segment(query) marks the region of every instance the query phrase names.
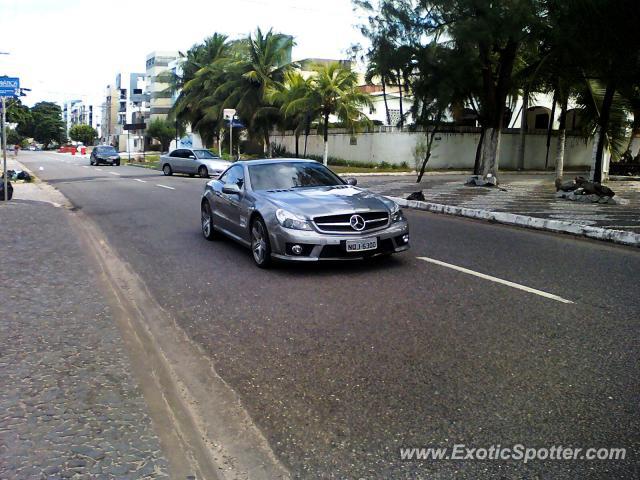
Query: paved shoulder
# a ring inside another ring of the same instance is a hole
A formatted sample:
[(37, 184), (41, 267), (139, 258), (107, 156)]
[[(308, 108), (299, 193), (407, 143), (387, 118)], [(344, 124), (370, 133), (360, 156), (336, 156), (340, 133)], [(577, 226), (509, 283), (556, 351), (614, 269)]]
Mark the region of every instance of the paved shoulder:
[(68, 222), (66, 210), (35, 202), (17, 201), (0, 207), (0, 244), (5, 246), (0, 274), (0, 303), (2, 310), (0, 317), (0, 370), (4, 373), (0, 393), (0, 478), (77, 478), (167, 478), (167, 466), (140, 391), (130, 372), (130, 367), (117, 326), (111, 319), (109, 309), (94, 283), (95, 273), (87, 269), (88, 264)]

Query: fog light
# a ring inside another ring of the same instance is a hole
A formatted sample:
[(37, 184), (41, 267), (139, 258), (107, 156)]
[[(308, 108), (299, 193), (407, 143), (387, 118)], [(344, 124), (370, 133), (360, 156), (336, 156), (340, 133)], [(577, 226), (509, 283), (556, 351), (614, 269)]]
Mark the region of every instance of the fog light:
[(409, 242), (409, 234), (406, 234), (402, 236), (402, 239), (405, 244)]
[(292, 248), (292, 252), (297, 255), (299, 255), (302, 253), (303, 249), (300, 245), (294, 245)]

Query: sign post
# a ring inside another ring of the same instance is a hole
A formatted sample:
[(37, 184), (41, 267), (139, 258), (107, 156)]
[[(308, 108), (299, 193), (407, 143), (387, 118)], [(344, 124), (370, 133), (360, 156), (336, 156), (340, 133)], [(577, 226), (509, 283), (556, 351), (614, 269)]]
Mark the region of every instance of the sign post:
[(6, 97), (16, 97), (19, 95), (20, 87), (19, 78), (2, 76), (0, 79), (0, 93), (2, 109), (2, 119), (1, 123), (2, 131), (3, 168), (4, 196), (4, 201), (8, 202), (8, 185), (7, 162), (7, 145), (6, 122)]
[(223, 111), (223, 115), (224, 119), (229, 120), (230, 130), (230, 155), (232, 159), (233, 157), (233, 142), (232, 138), (233, 126), (233, 121), (235, 116), (236, 110), (234, 109), (224, 109)]

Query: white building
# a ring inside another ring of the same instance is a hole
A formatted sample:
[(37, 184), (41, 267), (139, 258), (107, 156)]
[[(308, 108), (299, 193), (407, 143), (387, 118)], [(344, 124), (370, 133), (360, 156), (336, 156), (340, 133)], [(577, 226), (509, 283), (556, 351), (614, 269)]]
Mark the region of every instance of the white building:
[(178, 51), (154, 51), (147, 55), (146, 60), (146, 80), (150, 97), (150, 121), (159, 118), (166, 119), (169, 111), (176, 97), (166, 90), (171, 85), (164, 80), (162, 76), (171, 71), (171, 68), (176, 68), (176, 61), (181, 57)]
[(145, 145), (144, 128), (136, 130), (127, 130), (124, 126), (135, 124), (146, 124), (149, 117), (149, 95), (147, 90), (146, 77), (144, 73), (121, 72), (116, 75), (115, 84), (107, 86), (105, 102), (102, 107), (104, 121), (102, 126), (101, 139), (103, 143), (114, 145), (122, 152), (138, 152), (143, 150)]

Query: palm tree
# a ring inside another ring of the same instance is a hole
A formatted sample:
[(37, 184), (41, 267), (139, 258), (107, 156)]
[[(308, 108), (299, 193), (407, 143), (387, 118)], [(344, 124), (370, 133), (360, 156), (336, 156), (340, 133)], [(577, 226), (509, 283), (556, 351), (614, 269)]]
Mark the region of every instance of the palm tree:
[(372, 38), (372, 48), (367, 52), (368, 64), (365, 79), (368, 83), (372, 83), (375, 78), (379, 78), (381, 83), (387, 123), (390, 126), (391, 120), (387, 98), (387, 87), (392, 80), (393, 76), (391, 64), (392, 63), (393, 49), (392, 45), (385, 36), (376, 36)]
[(280, 111), (267, 100), (267, 92), (270, 87), (284, 81), (285, 75), (296, 66), (290, 62), (289, 55), (294, 42), (291, 36), (269, 31), (265, 34), (258, 28), (255, 33), (239, 46), (232, 58), (224, 60), (220, 65), (224, 73), (223, 79), (211, 96), (214, 101), (222, 101), (218, 104), (218, 111), (222, 108), (235, 108), (241, 121), (246, 125), (250, 136), (254, 136), (263, 139), (265, 155), (270, 156), (270, 144), (269, 133), (271, 129), (280, 119)]
[(206, 143), (210, 144), (214, 136), (219, 137), (220, 122), (218, 112), (211, 109), (210, 93), (214, 91), (223, 73), (219, 66), (221, 60), (228, 57), (232, 46), (226, 35), (215, 33), (201, 44), (195, 45), (182, 56), (181, 74), (173, 73), (169, 80), (171, 93), (180, 92), (176, 101), (170, 112), (170, 117), (183, 124), (188, 123), (197, 131)]
[(357, 74), (337, 62), (320, 66), (315, 69), (315, 75), (311, 78), (309, 92), (305, 97), (292, 101), (288, 108), (288, 112), (316, 112), (322, 124), (324, 144), (323, 163), (327, 166), (328, 156), (328, 140), (329, 116), (334, 115), (354, 132), (358, 125), (369, 122), (368, 117), (360, 110), (365, 107), (372, 108), (373, 104), (369, 95), (359, 90)]
[[(308, 129), (309, 119), (314, 116), (311, 112), (295, 111), (295, 102), (307, 97), (310, 91), (311, 85), (310, 79), (305, 79), (298, 71), (290, 71), (285, 74), (285, 79), (283, 83), (278, 83), (268, 88), (266, 96), (268, 101), (275, 106), (280, 108), (285, 126), (293, 129), (295, 137), (295, 157), (299, 158), (299, 138), (303, 130), (308, 136)], [(306, 154), (306, 135), (305, 137), (305, 156)]]

